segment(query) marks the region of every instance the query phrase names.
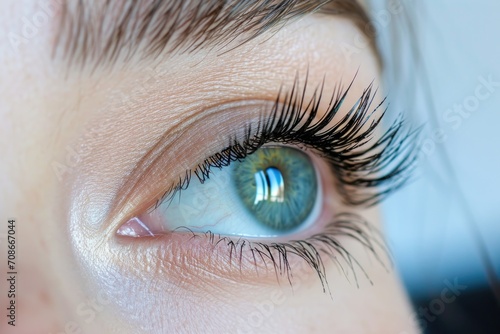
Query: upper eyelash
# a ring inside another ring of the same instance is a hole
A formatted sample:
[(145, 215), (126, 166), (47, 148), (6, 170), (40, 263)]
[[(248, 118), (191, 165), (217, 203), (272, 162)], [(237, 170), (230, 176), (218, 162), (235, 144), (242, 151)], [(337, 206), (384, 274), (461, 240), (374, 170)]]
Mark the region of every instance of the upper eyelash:
[(245, 128), (245, 138), (241, 143), (233, 139), (226, 148), (206, 159), (193, 169), (188, 171), (157, 200), (152, 211), (166, 201), (170, 201), (181, 191), (187, 188), (194, 174), (202, 184), (208, 179), (213, 168), (221, 168), (229, 166), (232, 162), (241, 160), (267, 143), (298, 144), (314, 150), (327, 162), (336, 177), (337, 189), (341, 194), (342, 200), (349, 205), (373, 205), (381, 201), (389, 194), (404, 185), (411, 175), (417, 159), (416, 140), (417, 131), (403, 132), (404, 122), (401, 116), (397, 118), (381, 137), (373, 143), (376, 129), (382, 120), (387, 109), (375, 116), (375, 112), (385, 104), (385, 99), (371, 110), (375, 92), (371, 83), (364, 91), (361, 96), (346, 115), (332, 125), (330, 124), (341, 108), (354, 82), (355, 77), (344, 91), (341, 85), (337, 86), (331, 95), (327, 112), (318, 120), (313, 121), (319, 113), (324, 91), (324, 82), (316, 88), (310, 101), (306, 105), (305, 98), (308, 82), (306, 78), (303, 88), (299, 91), (299, 80), (297, 76), (290, 92), (283, 95), (280, 91), (269, 116), (262, 116), (256, 124), (247, 124)]

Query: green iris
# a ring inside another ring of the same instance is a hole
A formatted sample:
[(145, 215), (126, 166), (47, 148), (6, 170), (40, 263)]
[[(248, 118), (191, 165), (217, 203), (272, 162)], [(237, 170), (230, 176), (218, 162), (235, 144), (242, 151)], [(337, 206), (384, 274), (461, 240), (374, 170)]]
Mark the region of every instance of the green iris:
[(300, 150), (289, 147), (265, 147), (260, 149), (248, 156), (241, 163), (236, 163), (233, 172), (234, 183), (241, 200), (252, 215), (262, 224), (279, 231), (288, 231), (294, 229), (302, 224), (312, 211), (317, 198), (317, 192), (318, 186), (315, 168), (309, 156)]

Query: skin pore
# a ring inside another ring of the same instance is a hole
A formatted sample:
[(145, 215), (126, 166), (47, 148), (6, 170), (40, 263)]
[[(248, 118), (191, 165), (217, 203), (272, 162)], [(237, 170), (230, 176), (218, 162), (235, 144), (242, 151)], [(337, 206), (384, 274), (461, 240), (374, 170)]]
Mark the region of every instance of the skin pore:
[[(377, 56), (351, 14), (335, 15), (318, 12), (283, 21), (255, 36), (245, 29), (235, 30), (241, 37), (217, 46), (199, 47), (194, 51), (171, 47), (153, 57), (145, 56), (138, 46), (134, 52), (123, 51), (115, 57), (103, 55), (111, 48), (106, 42), (84, 56), (71, 45), (86, 45), (82, 34), (75, 34), (69, 39), (58, 32), (61, 20), (78, 8), (66, 8), (54, 0), (50, 18), (30, 38), (4, 48), (0, 54), (3, 69), (0, 92), (1, 146), (2, 153), (0, 203), (4, 217), (16, 217), (19, 267), (17, 307), (18, 321), (15, 328), (2, 321), (0, 327), (1, 333), (235, 333), (272, 332), (297, 333), (414, 333), (419, 331), (411, 321), (411, 310), (398, 278), (383, 250), (379, 249), (381, 261), (358, 242), (348, 237), (340, 240), (360, 265), (344, 274), (333, 262), (325, 260), (329, 291), (324, 292), (316, 273), (300, 259), (291, 255), (292, 285), (272, 268), (241, 268), (228, 262), (228, 250), (221, 243), (210, 256), (207, 242), (181, 233), (146, 240), (116, 237), (116, 231), (124, 221), (147, 211), (158, 196), (187, 170), (224, 148), (229, 136), (274, 102), (280, 90), (289, 91), (297, 80), (303, 89), (307, 77), (306, 101), (312, 100), (315, 88), (323, 86), (326, 98), (322, 100), (320, 110), (327, 110), (330, 97), (341, 82), (345, 87), (356, 77), (340, 115), (344, 115), (372, 82), (379, 87), (380, 72)], [(24, 0), (0, 4), (5, 41), (12, 37), (12, 32), (22, 36), (24, 19), (36, 16), (43, 8), (37, 0)], [(348, 210), (360, 215), (376, 229), (383, 230), (377, 206), (348, 208), (332, 198), (332, 210)], [(367, 46), (350, 57), (337, 57), (340, 48), (362, 38)], [(82, 1), (90, 13), (99, 11), (98, 1)], [(163, 145), (155, 159), (145, 159), (159, 144)], [(377, 92), (373, 106), (383, 101), (383, 93)], [(2, 294), (1, 305), (4, 310), (8, 301)], [(7, 272), (6, 264), (2, 261), (1, 272)], [(166, 44), (175, 45), (174, 37)]]

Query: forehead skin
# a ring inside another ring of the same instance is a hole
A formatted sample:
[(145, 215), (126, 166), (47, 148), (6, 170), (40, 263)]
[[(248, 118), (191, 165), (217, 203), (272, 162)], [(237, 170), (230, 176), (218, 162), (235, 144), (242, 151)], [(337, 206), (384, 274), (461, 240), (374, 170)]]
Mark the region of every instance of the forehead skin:
[[(322, 292), (316, 280), (308, 273), (296, 291), (271, 284), (241, 286), (239, 281), (228, 278), (207, 281), (202, 287), (196, 277), (166, 264), (154, 267), (143, 266), (142, 254), (127, 257), (108, 246), (107, 234), (112, 222), (101, 225), (110, 203), (128, 172), (148, 147), (175, 125), (199, 112), (201, 104), (217, 105), (232, 100), (272, 100), (281, 84), (291, 82), (297, 73), (309, 73), (309, 79), (318, 83), (330, 72), (324, 87), (332, 89), (340, 76), (348, 82), (361, 67), (358, 77), (362, 84), (378, 78), (378, 63), (369, 45), (347, 61), (343, 57), (331, 60), (342, 43), (348, 44), (363, 35), (349, 19), (325, 17), (318, 14), (295, 21), (270, 35), (262, 35), (225, 54), (204, 51), (171, 55), (166, 59), (140, 63), (141, 56), (134, 58), (132, 64), (121, 68), (69, 67), (62, 54), (53, 52), (62, 11), (60, 6), (54, 6), (47, 15), (44, 1), (23, 0), (13, 2), (0, 2), (0, 31), (5, 46), (0, 51), (0, 60), (3, 65), (0, 83), (0, 123), (2, 162), (0, 169), (0, 207), (4, 220), (11, 216), (17, 220), (17, 259), (18, 267), (17, 322), (15, 330), (4, 321), (0, 322), (0, 332), (5, 333), (81, 333), (133, 333), (144, 332), (155, 333), (187, 331), (230, 332), (238, 322), (265, 306), (270, 296), (278, 296), (272, 311), (262, 311), (262, 325), (254, 331), (311, 332), (418, 332), (410, 320), (410, 310), (396, 275), (373, 263), (362, 248), (350, 245), (369, 273), (374, 285), (361, 280), (359, 289), (334, 269), (330, 273), (334, 300)], [(0, 226), (1, 246), (5, 246), (6, 220)], [(380, 224), (376, 209), (366, 213), (376, 225)], [(2, 292), (0, 304), (5, 311), (9, 301)], [(193, 130), (193, 138), (201, 143), (208, 140)], [(123, 104), (123, 95), (133, 96), (132, 104)], [(53, 166), (64, 166), (63, 176)], [(154, 67), (154, 81), (147, 73)], [(6, 264), (3, 260), (0, 269), (7, 273)], [(355, 96), (365, 87), (360, 85)]]

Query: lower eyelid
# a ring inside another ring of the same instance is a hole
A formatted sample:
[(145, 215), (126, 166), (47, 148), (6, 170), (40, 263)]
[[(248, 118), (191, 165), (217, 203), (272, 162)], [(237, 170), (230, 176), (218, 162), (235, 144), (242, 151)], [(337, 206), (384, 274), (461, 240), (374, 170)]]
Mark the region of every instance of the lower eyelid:
[(203, 279), (199, 282), (207, 283), (211, 281), (215, 282), (220, 280), (251, 284), (259, 283), (268, 284), (276, 281), (276, 273), (270, 270), (273, 266), (256, 254), (255, 261), (249, 247), (249, 243), (242, 240), (233, 240), (229, 238), (216, 236), (210, 233), (202, 234), (178, 233), (172, 233), (150, 238), (144, 238), (134, 239), (133, 243), (117, 240), (118, 246), (130, 247), (127, 256), (129, 262), (139, 266), (135, 271), (151, 271), (147, 268), (154, 268), (156, 273), (164, 274), (166, 279), (173, 281), (179, 280), (179, 283), (193, 279)]
[[(145, 273), (154, 274), (155, 279), (165, 279), (181, 286), (192, 284), (193, 280), (197, 282), (195, 288), (200, 290), (204, 284), (213, 285), (237, 282), (239, 288), (242, 284), (253, 285), (267, 285), (287, 282), (293, 286), (295, 277), (299, 274), (301, 282), (319, 279), (325, 291), (330, 288), (328, 280), (340, 275), (327, 275), (328, 268), (337, 265), (341, 276), (354, 277), (357, 282), (358, 276), (371, 280), (363, 267), (363, 260), (359, 260), (359, 255), (365, 256), (368, 250), (375, 255), (376, 259), (385, 265), (384, 257), (386, 250), (380, 235), (375, 229), (359, 216), (351, 214), (341, 214), (327, 225), (328, 233), (321, 233), (312, 238), (295, 242), (265, 244), (245, 239), (236, 239), (212, 234), (172, 233), (149, 238), (138, 238), (131, 241), (116, 237), (113, 247), (117, 247), (115, 252), (118, 262), (131, 267), (131, 271), (141, 275)], [(313, 245), (314, 249), (305, 258), (301, 253), (307, 245)], [(334, 242), (325, 243), (325, 238)]]

